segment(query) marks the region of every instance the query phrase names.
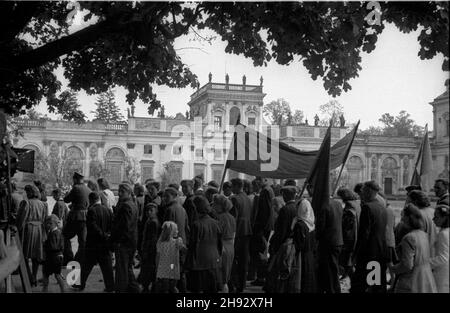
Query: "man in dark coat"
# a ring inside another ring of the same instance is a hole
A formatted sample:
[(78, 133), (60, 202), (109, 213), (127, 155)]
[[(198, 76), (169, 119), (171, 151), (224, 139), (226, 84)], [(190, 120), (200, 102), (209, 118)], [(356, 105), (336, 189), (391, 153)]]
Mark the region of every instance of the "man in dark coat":
[(293, 219), (297, 216), (297, 209), (295, 200), (295, 196), (297, 191), (296, 187), (292, 186), (285, 186), (281, 188), (281, 191), (285, 205), (280, 209), (278, 217), (275, 223), (274, 232), (270, 240), (269, 251), (271, 257), (275, 255), (281, 246), (290, 235), (291, 233), (291, 228)]
[[(343, 244), (342, 221), (343, 209), (341, 203), (333, 199), (329, 199), (329, 206), (324, 210), (317, 212), (316, 221), (316, 235), (318, 242), (318, 277), (320, 291), (326, 293), (341, 293), (339, 278), (339, 257)], [(307, 193), (312, 194), (311, 186)]]
[[(377, 200), (377, 195), (380, 189), (379, 185), (374, 181), (369, 181), (364, 183), (362, 191), (362, 203), (360, 220), (360, 224), (357, 243), (355, 251), (355, 259), (356, 267), (352, 280), (351, 293), (361, 293), (369, 291), (376, 292), (386, 292), (386, 272), (387, 250), (386, 238), (387, 216), (387, 212), (386, 208), (381, 202)], [(373, 261), (378, 262), (380, 271), (380, 279), (381, 285), (368, 286), (367, 282), (367, 275), (373, 270), (372, 266), (367, 269), (368, 263)]]
[(265, 180), (263, 183), (262, 179), (258, 179), (255, 183), (258, 193), (254, 198), (253, 213), (254, 219), (251, 249), (254, 255), (254, 259), (255, 263), (257, 276), (256, 281), (252, 282), (252, 285), (263, 286), (267, 262), (264, 262), (261, 256), (265, 253), (271, 231), (273, 230), (274, 224), (273, 218), (274, 218), (272, 203), (275, 196), (273, 190)]
[(193, 201), (194, 197), (193, 186), (193, 181), (191, 180), (182, 180), (181, 183), (182, 191), (185, 197), (186, 197), (184, 203), (183, 202), (183, 207), (185, 210), (188, 217), (188, 223), (190, 228), (191, 228), (194, 221), (198, 218), (197, 215), (196, 209)]
[[(86, 216), (89, 203), (88, 197), (91, 191), (84, 183), (84, 176), (76, 172), (73, 174), (73, 180), (74, 184), (69, 193), (65, 196), (64, 201), (66, 203), (71, 203), (66, 225), (65, 225), (63, 233), (64, 237), (70, 240), (75, 236), (77, 236), (78, 242), (78, 250), (75, 257), (77, 261), (82, 263), (84, 253), (87, 229), (86, 228)], [(64, 255), (70, 258), (72, 253), (69, 251), (65, 251)]]
[(114, 292), (114, 281), (112, 261), (109, 243), (109, 238), (111, 233), (112, 221), (113, 218), (112, 211), (105, 206), (101, 204), (101, 199), (98, 192), (92, 192), (89, 196), (90, 207), (88, 208), (86, 224), (87, 224), (86, 250), (85, 255), (85, 260), (81, 267), (81, 285), (74, 285), (73, 287), (82, 290), (85, 288), (88, 277), (94, 265), (99, 264), (103, 276), (103, 280), (105, 284), (105, 292)]
[(199, 215), (197, 220), (192, 224), (191, 241), (189, 249), (190, 276), (192, 280), (192, 292), (198, 292), (213, 293), (217, 292), (218, 283), (217, 270), (220, 264), (220, 256), (222, 252), (221, 230), (218, 221), (209, 216), (210, 206), (207, 199), (202, 196), (195, 196), (194, 201)]
[(141, 292), (133, 271), (134, 255), (137, 248), (137, 239), (138, 210), (132, 196), (132, 187), (129, 185), (124, 183), (119, 185), (119, 200), (115, 210), (115, 215), (113, 220), (113, 224), (110, 241), (114, 244), (114, 249), (116, 262), (115, 292)]
[(243, 190), (243, 181), (239, 178), (231, 179), (233, 194), (230, 198), (233, 205), (233, 209), (229, 212), (236, 218), (235, 256), (234, 261), (234, 279), (232, 287), (237, 289), (235, 291), (239, 293), (243, 291), (246, 285), (246, 281), (248, 269), (249, 255), (249, 245), (252, 232), (251, 222), (252, 212), (252, 203), (250, 199)]
[[(147, 193), (144, 198), (144, 208), (151, 203), (156, 204), (156, 205), (158, 209), (158, 218), (160, 223), (162, 223), (164, 216), (164, 212), (162, 208), (161, 209), (162, 200), (160, 196), (158, 194), (160, 187), (160, 183), (153, 180), (146, 183), (146, 185)], [(148, 212), (144, 210), (143, 220), (144, 222), (147, 220), (148, 216)]]
[[(164, 192), (163, 196), (163, 200), (166, 206), (165, 211), (164, 221), (171, 221), (176, 223), (178, 228), (178, 234), (182, 239), (184, 244), (187, 246), (189, 245), (189, 226), (188, 217), (184, 208), (180, 204), (178, 200), (178, 191), (171, 187), (168, 187)], [(183, 250), (180, 253), (180, 279), (178, 283), (178, 288), (181, 293), (186, 292), (186, 285), (185, 264), (186, 254)]]

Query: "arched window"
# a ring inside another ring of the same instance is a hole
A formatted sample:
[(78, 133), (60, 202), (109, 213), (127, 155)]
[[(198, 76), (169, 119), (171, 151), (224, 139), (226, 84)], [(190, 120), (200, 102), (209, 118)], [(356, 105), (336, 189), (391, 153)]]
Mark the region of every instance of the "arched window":
[(362, 182), (363, 180), (363, 166), (364, 168), (363, 162), (361, 158), (357, 156), (353, 156), (348, 159), (346, 167), (349, 174), (349, 179), (350, 187), (352, 188), (358, 183)]
[(391, 195), (396, 189), (397, 181), (398, 167), (397, 162), (394, 158), (390, 157), (386, 157), (383, 161), (381, 169), (382, 169), (382, 182), (384, 186), (384, 193), (387, 195)]
[(125, 153), (119, 148), (111, 148), (106, 155), (106, 167), (108, 172), (108, 176), (110, 183), (117, 186), (122, 180), (123, 182), (124, 173), (125, 157)]

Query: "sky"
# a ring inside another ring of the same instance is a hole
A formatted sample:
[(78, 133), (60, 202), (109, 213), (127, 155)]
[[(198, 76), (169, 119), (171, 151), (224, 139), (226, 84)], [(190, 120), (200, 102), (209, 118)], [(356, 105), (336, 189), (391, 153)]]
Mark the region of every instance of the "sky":
[[(193, 33), (175, 40), (175, 46), (181, 58), (198, 77), (201, 86), (208, 82), (208, 73), (213, 75), (212, 82), (225, 83), (225, 74), (229, 73), (230, 83), (240, 84), (245, 73), (248, 85), (259, 85), (260, 77), (264, 76), (263, 91), (266, 95), (264, 99), (265, 104), (280, 98), (287, 100), (293, 111), (297, 109), (302, 110), (310, 122), (319, 110), (319, 106), (334, 99), (343, 104), (345, 118), (349, 124), (361, 119), (361, 130), (373, 126), (382, 126), (378, 120), (384, 112), (395, 116), (402, 110), (407, 111), (415, 122), (423, 127), (427, 122), (432, 130), (432, 107), (428, 103), (445, 91), (444, 83), (449, 73), (441, 70), (443, 55), (437, 55), (431, 60), (421, 60), (418, 55), (420, 46), (417, 39), (419, 31), (403, 34), (394, 25), (387, 25), (377, 42), (376, 49), (369, 54), (362, 53), (361, 70), (358, 77), (350, 81), (351, 90), (333, 99), (324, 89), (321, 77), (314, 81), (300, 62), (293, 62), (287, 66), (282, 66), (273, 61), (269, 62), (267, 67), (254, 67), (252, 61), (244, 57), (225, 53), (225, 43), (219, 37), (210, 44), (193, 40)], [(163, 86), (152, 86), (165, 109), (166, 115), (174, 115), (178, 112), (185, 114), (190, 96), (195, 90), (189, 87), (182, 89), (174, 89)], [(95, 96), (87, 96), (84, 92), (80, 92), (77, 97), (82, 109), (91, 120), (95, 109)], [(128, 106), (125, 99), (126, 90), (120, 87), (115, 88), (116, 101), (125, 117)], [(147, 105), (140, 101), (136, 101), (135, 117), (150, 117), (147, 112)], [(67, 81), (63, 76), (63, 69), (59, 68), (56, 73), (63, 85), (62, 91), (67, 87)], [(41, 101), (37, 111), (48, 114), (45, 101)]]

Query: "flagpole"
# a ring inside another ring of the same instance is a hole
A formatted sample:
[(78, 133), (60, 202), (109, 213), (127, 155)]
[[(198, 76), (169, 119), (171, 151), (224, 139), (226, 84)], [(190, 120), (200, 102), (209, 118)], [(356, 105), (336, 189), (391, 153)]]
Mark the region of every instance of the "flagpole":
[(348, 158), (349, 153), (351, 149), (354, 139), (356, 136), (357, 131), (360, 123), (360, 119), (355, 127), (355, 130), (351, 141), (349, 147), (349, 149), (347, 149), (343, 164), (342, 164), (337, 180), (335, 185), (331, 194), (331, 197), (333, 197), (335, 193), (337, 188), (345, 165)]

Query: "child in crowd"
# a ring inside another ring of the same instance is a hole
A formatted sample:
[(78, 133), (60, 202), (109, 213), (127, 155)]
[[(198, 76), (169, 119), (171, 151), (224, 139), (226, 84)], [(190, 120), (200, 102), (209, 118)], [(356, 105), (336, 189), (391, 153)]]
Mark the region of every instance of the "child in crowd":
[(45, 227), (47, 234), (47, 238), (44, 243), (45, 260), (43, 264), (43, 292), (48, 292), (48, 288), (49, 280), (50, 275), (54, 274), (58, 284), (60, 288), (61, 293), (65, 292), (64, 291), (64, 282), (63, 278), (61, 274), (61, 269), (63, 265), (63, 257), (64, 241), (61, 230), (58, 227), (59, 219), (56, 215), (52, 214), (45, 219)]
[(162, 226), (162, 231), (157, 244), (157, 261), (156, 259), (157, 268), (156, 279), (157, 277), (156, 293), (178, 293), (178, 289), (176, 287), (177, 283), (180, 278), (180, 262), (179, 264), (180, 256), (180, 250), (185, 250), (186, 248), (181, 237), (178, 237), (178, 227), (174, 222), (166, 221)]
[(66, 224), (66, 220), (69, 212), (69, 210), (66, 204), (63, 199), (61, 189), (54, 189), (52, 193), (55, 203), (52, 212), (52, 214), (56, 215), (60, 221), (60, 223), (59, 227), (61, 228)]

